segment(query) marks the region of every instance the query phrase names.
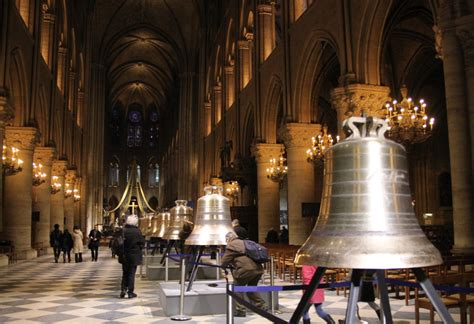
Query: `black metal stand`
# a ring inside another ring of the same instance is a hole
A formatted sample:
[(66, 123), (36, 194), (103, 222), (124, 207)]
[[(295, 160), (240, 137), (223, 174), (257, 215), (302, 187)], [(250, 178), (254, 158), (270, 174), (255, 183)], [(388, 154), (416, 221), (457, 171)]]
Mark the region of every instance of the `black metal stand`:
[[(438, 295), (430, 280), (426, 276), (423, 270), (419, 268), (414, 268), (412, 270), (425, 293), (435, 308), (444, 323), (453, 324), (455, 323), (452, 317)], [(346, 316), (345, 323), (356, 323), (357, 317), (357, 303), (360, 298), (360, 289), (362, 277), (365, 269), (353, 269), (351, 277), (351, 285), (346, 312)], [(319, 285), (320, 281), (327, 269), (319, 266), (301, 299), (289, 322), (295, 324), (299, 322), (304, 312), (309, 306), (309, 300)], [(389, 300), (388, 292), (385, 277), (384, 270), (378, 269), (376, 271), (380, 293), (381, 305), (381, 321), (385, 324), (392, 324), (393, 322)]]
[(194, 253), (192, 259), (191, 257), (190, 261), (193, 262), (192, 269), (189, 278), (189, 282), (186, 291), (190, 291), (192, 289), (192, 285), (196, 277), (199, 265), (198, 264), (202, 256), (205, 247), (200, 245), (197, 249), (196, 253)]

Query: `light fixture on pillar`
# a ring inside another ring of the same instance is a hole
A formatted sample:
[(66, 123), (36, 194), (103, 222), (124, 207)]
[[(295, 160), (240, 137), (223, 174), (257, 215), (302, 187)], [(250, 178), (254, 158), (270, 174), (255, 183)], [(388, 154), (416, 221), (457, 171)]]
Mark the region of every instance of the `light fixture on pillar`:
[(224, 182), (225, 194), (225, 195), (231, 198), (232, 198), (232, 204), (234, 204), (234, 202), (238, 200), (240, 189), (239, 185), (237, 181), (229, 181), (225, 183)]
[(413, 144), (420, 143), (428, 139), (431, 135), (431, 133), (435, 120), (434, 118), (429, 118), (426, 113), (427, 103), (421, 98), (416, 106), (411, 97), (407, 97), (407, 89), (404, 85), (400, 90), (402, 97), (401, 103), (394, 99), (391, 103), (389, 102), (385, 105), (386, 111), (386, 120), (389, 126), (387, 136), (397, 142), (404, 144)]
[(22, 171), (22, 166), (23, 162), (22, 160), (18, 158), (19, 149), (18, 149), (14, 147), (8, 147), (5, 145), (3, 145), (3, 151), (2, 158), (3, 166), (3, 170), (6, 176), (17, 174), (17, 173)]
[(288, 171), (288, 167), (286, 164), (286, 159), (284, 156), (284, 148), (282, 147), (279, 158), (274, 158), (270, 159), (270, 167), (266, 169), (267, 174), (267, 178), (275, 182), (282, 182), (285, 178)]
[(66, 183), (65, 185), (64, 196), (66, 199), (71, 197), (73, 196), (73, 192), (74, 190), (71, 184), (70, 183)]
[(74, 202), (78, 202), (80, 199), (81, 198), (80, 193), (80, 184), (79, 179), (76, 179), (75, 183), (74, 184), (73, 194)]
[(33, 162), (33, 177), (32, 182), (33, 186), (38, 186), (42, 184), (46, 181), (47, 174), (44, 172), (43, 171), (43, 166), (41, 163), (37, 163)]
[[(321, 133), (317, 136), (312, 138), (312, 147), (306, 151), (307, 155), (307, 161), (319, 165), (324, 161), (324, 153), (334, 144), (334, 140), (331, 134), (328, 134), (328, 126), (323, 126)], [(336, 136), (336, 144), (339, 140), (339, 136)]]
[(59, 180), (59, 177), (57, 176), (52, 176), (51, 181), (51, 186), (50, 191), (51, 189), (51, 194), (55, 194), (59, 192), (60, 191), (62, 186)]

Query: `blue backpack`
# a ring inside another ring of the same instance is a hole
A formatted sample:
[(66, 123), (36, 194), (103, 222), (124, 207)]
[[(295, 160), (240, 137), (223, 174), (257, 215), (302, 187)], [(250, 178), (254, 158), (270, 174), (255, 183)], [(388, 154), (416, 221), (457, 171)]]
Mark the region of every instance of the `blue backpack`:
[(245, 250), (245, 254), (255, 262), (258, 263), (264, 263), (269, 262), (268, 249), (263, 246), (251, 240), (244, 239), (243, 242), (244, 242)]

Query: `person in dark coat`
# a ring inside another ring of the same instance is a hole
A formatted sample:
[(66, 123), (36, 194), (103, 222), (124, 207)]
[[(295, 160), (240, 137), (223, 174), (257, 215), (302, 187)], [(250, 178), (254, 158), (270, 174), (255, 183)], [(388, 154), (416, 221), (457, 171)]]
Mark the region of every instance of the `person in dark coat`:
[[(236, 286), (257, 286), (258, 283), (264, 271), (262, 265), (255, 262), (245, 254), (245, 246), (243, 240), (233, 232), (226, 233), (227, 246), (222, 259), (221, 265), (225, 267), (232, 266), (232, 275)], [(267, 310), (268, 308), (263, 300), (257, 292), (246, 292), (247, 296), (253, 304), (262, 309)], [(246, 309), (243, 305), (236, 303), (236, 310), (235, 317), (246, 317)], [(244, 298), (243, 293), (239, 293), (240, 297)]]
[(74, 244), (72, 236), (67, 229), (65, 229), (63, 235), (62, 245), (63, 257), (63, 263), (67, 262), (66, 261), (66, 257), (67, 255), (68, 263), (70, 263), (71, 259), (71, 251), (73, 247)]
[(137, 226), (138, 226), (138, 217), (135, 215), (129, 215), (126, 220), (126, 224), (123, 229), (124, 241), (124, 252), (123, 256), (119, 256), (119, 261), (122, 265), (123, 274), (122, 278), (120, 298), (124, 298), (127, 293), (129, 298), (134, 298), (138, 296), (134, 292), (134, 287), (135, 275), (137, 268), (142, 262), (142, 250), (145, 244), (145, 240)]
[(61, 252), (63, 235), (59, 228), (60, 228), (59, 224), (55, 224), (54, 226), (54, 230), (50, 233), (50, 246), (53, 247), (55, 263), (58, 263), (58, 260)]
[(100, 240), (102, 236), (101, 232), (98, 230), (98, 226), (96, 224), (93, 229), (90, 232), (88, 236), (89, 240), (89, 242), (88, 246), (91, 251), (92, 262), (93, 261), (97, 261), (98, 257), (98, 251), (100, 243)]
[(265, 238), (266, 243), (278, 243), (279, 241), (278, 232), (272, 227), (267, 233), (266, 240)]
[(288, 244), (289, 242), (289, 234), (288, 230), (284, 225), (280, 233), (279, 242), (283, 244)]

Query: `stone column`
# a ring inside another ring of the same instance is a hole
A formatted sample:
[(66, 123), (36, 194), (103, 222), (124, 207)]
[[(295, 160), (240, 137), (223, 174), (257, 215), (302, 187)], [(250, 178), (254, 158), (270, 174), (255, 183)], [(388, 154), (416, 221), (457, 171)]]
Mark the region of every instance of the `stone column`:
[(204, 137), (208, 136), (211, 132), (212, 126), (211, 102), (209, 101), (205, 101), (204, 104)]
[(332, 90), (331, 95), (331, 101), (337, 112), (338, 126), (338, 133), (343, 140), (342, 122), (346, 119), (352, 116), (359, 116), (364, 112), (367, 116), (380, 117), (380, 118), (385, 117), (385, 110), (384, 105), (389, 100), (390, 88), (383, 86), (379, 86), (364, 84), (350, 84), (345, 87), (339, 87)]
[(307, 8), (306, 0), (294, 0), (294, 21), (298, 20), (299, 17), (304, 13)]
[(37, 252), (31, 248), (32, 191), (32, 173), (33, 151), (37, 136), (37, 132), (36, 128), (24, 127), (6, 127), (5, 133), (6, 143), (7, 147), (15, 147), (20, 150), (17, 157), (23, 161), (23, 167), (22, 171), (16, 174), (4, 177), (4, 204), (3, 208), (4, 214), (4, 238), (13, 242), (14, 247), (19, 259), (29, 259), (37, 256)]
[(260, 45), (259, 52), (260, 62), (265, 61), (272, 52), (275, 46), (274, 34), (273, 29), (276, 27), (272, 24), (273, 20), (273, 10), (272, 5), (268, 4), (262, 4), (257, 6), (257, 13), (259, 17), (258, 24), (258, 40)]
[(259, 143), (252, 148), (257, 164), (257, 183), (258, 205), (258, 232), (259, 242), (265, 242), (266, 233), (273, 227), (277, 231), (280, 225), (279, 214), (280, 210), (279, 205), (280, 201), (279, 192), (279, 183), (274, 182), (267, 178), (266, 170), (270, 165), (270, 159), (279, 157), (282, 146), (281, 144), (269, 144)]
[(34, 151), (33, 159), (35, 163), (41, 163), (43, 167), (43, 171), (46, 175), (45, 182), (37, 186), (33, 186), (33, 203), (32, 208), (34, 212), (39, 212), (39, 220), (33, 223), (33, 244), (42, 244), (44, 248), (49, 246), (49, 234), (52, 229), (52, 225), (50, 224), (51, 216), (51, 183), (52, 161), (55, 154), (55, 149), (51, 147), (36, 147)]
[(234, 65), (228, 65), (230, 66), (225, 66), (224, 70), (225, 74), (226, 95), (225, 97), (226, 99), (226, 109), (229, 109), (232, 105), (234, 103), (235, 97), (234, 93), (235, 93), (234, 85), (235, 81), (234, 70)]
[[(470, 152), (472, 148), (469, 132), (468, 101), (468, 92), (466, 79), (468, 72), (464, 63), (463, 50), (456, 31), (455, 19), (451, 17), (454, 11), (450, 8), (451, 2), (446, 1), (440, 13), (441, 18), (443, 65), (445, 84), (447, 119), (448, 126), (453, 207), (454, 246), (452, 252), (456, 254), (474, 254), (473, 219), (472, 213), (473, 209), (472, 196), (473, 192), (472, 181), (472, 160)], [(459, 37), (463, 33), (458, 31)]]
[(57, 80), (57, 85), (60, 90), (63, 95), (64, 93), (65, 75), (66, 63), (67, 49), (61, 45), (60, 46), (58, 51)]
[(75, 226), (74, 219), (74, 199), (73, 192), (77, 171), (74, 169), (66, 170), (65, 181), (65, 185), (64, 208), (64, 217), (65, 221), (64, 228), (72, 232), (74, 224)]
[[(80, 209), (81, 204), (79, 203), (81, 198), (80, 197), (77, 201), (75, 197), (73, 197), (74, 201), (74, 225), (79, 225), (82, 230), (86, 229), (86, 225), (83, 219), (81, 219), (81, 207)], [(75, 186), (78, 190), (77, 194), (81, 197), (82, 197), (81, 190), (82, 190), (81, 181), (82, 183), (82, 178), (76, 175), (75, 182)]]
[(54, 34), (54, 29), (55, 15), (48, 12), (49, 9), (47, 4), (43, 3), (42, 14), (43, 14), (41, 28), (41, 53), (46, 63), (51, 70), (52, 64), (52, 37)]
[(222, 117), (222, 86), (220, 82), (218, 82), (214, 87), (214, 107), (215, 111), (214, 116), (215, 118), (214, 125), (220, 122), (220, 121)]
[(61, 184), (61, 188), (58, 192), (51, 195), (51, 214), (50, 223), (53, 227), (56, 223), (60, 225), (60, 229), (63, 230), (64, 228), (64, 198), (65, 176), (68, 162), (63, 160), (57, 160), (53, 162), (52, 169), (52, 176), (57, 177), (57, 182)]
[(79, 127), (82, 128), (83, 124), (84, 106), (84, 102), (85, 94), (84, 92), (80, 90), (77, 94), (77, 117), (76, 122)]
[[(7, 97), (2, 94), (4, 93), (3, 89), (0, 89), (0, 147), (3, 147), (4, 141), (5, 130), (5, 126), (6, 122), (7, 122), (13, 118), (13, 110), (8, 101)], [(3, 173), (3, 165), (4, 164), (0, 163), (0, 233), (3, 232)]]
[(238, 45), (240, 60), (240, 89), (243, 89), (247, 85), (251, 78), (251, 54), (249, 44), (250, 43), (246, 40), (240, 40), (238, 41)]
[(314, 176), (314, 166), (306, 160), (307, 156), (306, 151), (312, 146), (312, 137), (320, 133), (321, 129), (321, 125), (317, 124), (293, 123), (288, 123), (279, 130), (279, 136), (284, 139), (287, 150), (288, 180), (288, 210), (289, 244), (299, 245), (303, 244), (311, 232), (311, 218), (302, 218), (302, 203), (305, 202), (309, 203), (316, 202)]

